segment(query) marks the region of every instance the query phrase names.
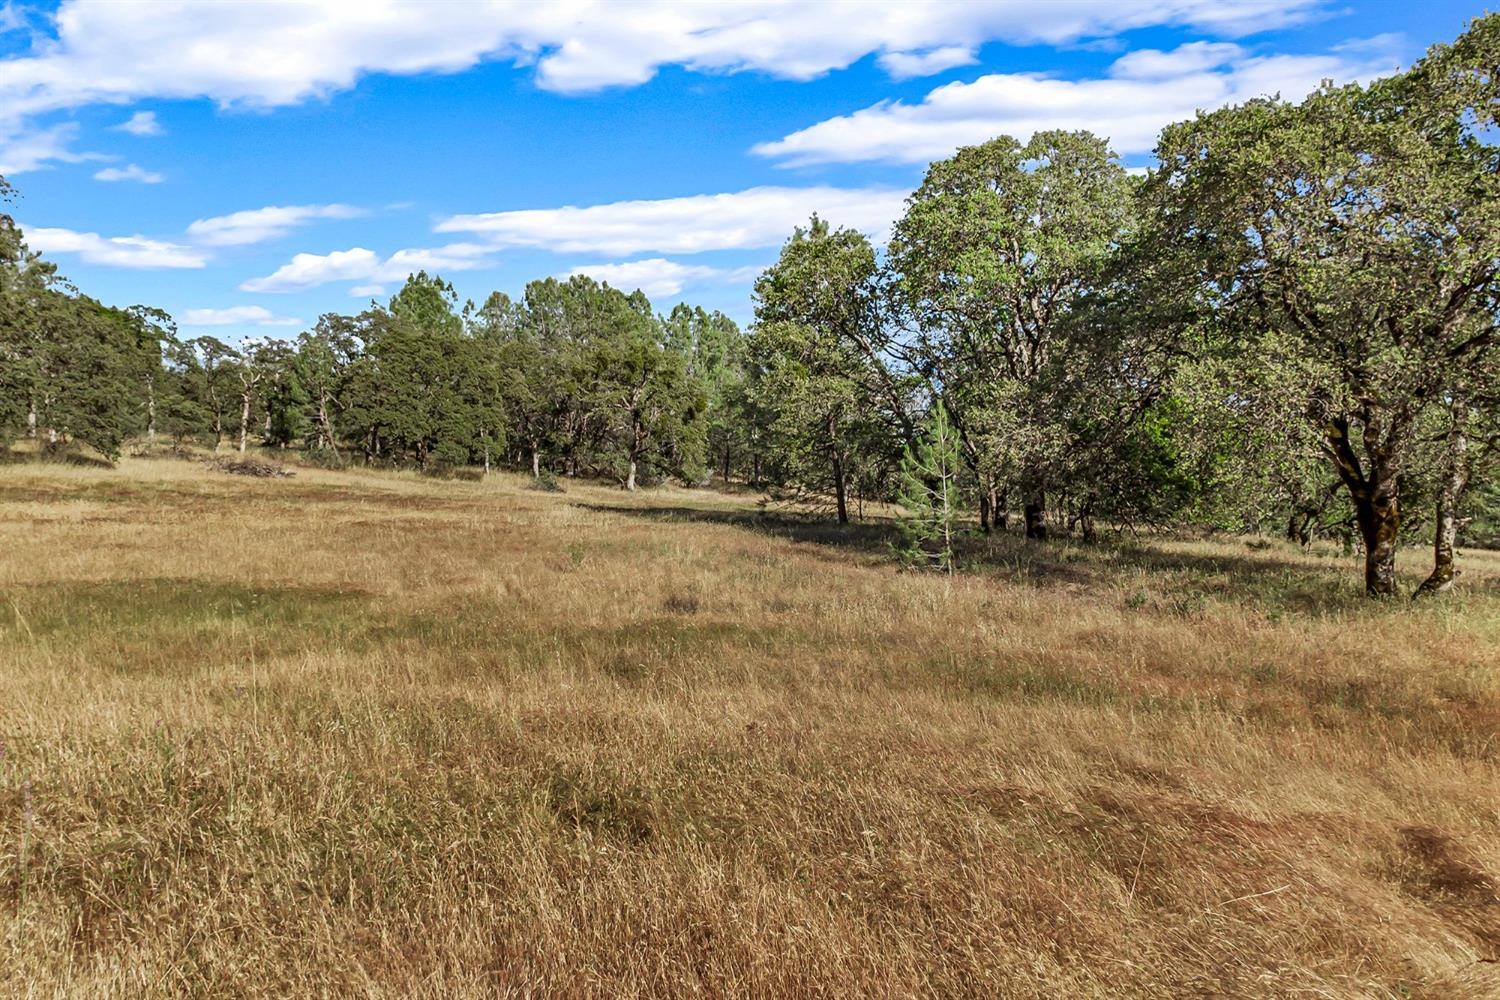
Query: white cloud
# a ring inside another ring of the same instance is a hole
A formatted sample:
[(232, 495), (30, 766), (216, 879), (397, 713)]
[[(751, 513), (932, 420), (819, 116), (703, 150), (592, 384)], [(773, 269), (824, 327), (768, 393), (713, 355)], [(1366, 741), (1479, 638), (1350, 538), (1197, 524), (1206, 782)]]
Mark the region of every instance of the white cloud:
[(1193, 116), (1197, 111), (1277, 93), (1298, 100), (1328, 78), (1340, 82), (1371, 79), (1397, 69), (1392, 38), (1384, 37), (1322, 55), (1249, 56), (1236, 45), (1193, 43), (1169, 52), (1143, 50), (1123, 55), (1103, 78), (1067, 80), (1040, 73), (990, 74), (969, 83), (955, 82), (933, 89), (919, 104), (885, 101), (845, 116), (828, 119), (775, 141), (757, 145), (753, 151), (791, 166), (835, 162), (878, 161), (921, 163), (951, 155), (956, 148), (1006, 134), (1022, 139), (1041, 129), (1088, 129), (1109, 138), (1115, 151), (1126, 155), (1151, 151), (1163, 125)]
[(354, 286), (349, 289), (349, 294), (353, 297), (377, 297), (385, 294), (385, 286), (378, 284), (364, 284)]
[(878, 63), (893, 78), (898, 80), (932, 75), (954, 67), (974, 64), (978, 61), (974, 49), (967, 46), (945, 46), (925, 52), (889, 52), (879, 56)]
[(349, 219), (365, 214), (361, 210), (347, 205), (331, 204), (327, 205), (272, 206), (193, 221), (187, 228), (188, 235), (201, 244), (213, 246), (247, 245), (281, 237), (293, 229), (317, 219)]
[(302, 320), (292, 317), (282, 317), (261, 306), (236, 306), (223, 308), (201, 308), (185, 310), (179, 318), (182, 325), (190, 327), (228, 326), (301, 326)]
[(289, 292), (341, 281), (355, 281), (372, 283), (404, 281), (409, 275), (418, 271), (439, 272), (471, 270), (491, 265), (494, 248), (465, 243), (456, 243), (429, 249), (403, 249), (383, 259), (373, 251), (360, 247), (323, 255), (301, 253), (270, 275), (245, 281), (239, 286), (241, 290), (253, 292)]
[(116, 130), (140, 137), (159, 136), (164, 134), (163, 128), (157, 119), (155, 112), (149, 111), (135, 112), (128, 120), (112, 127)]
[(7, 2), (0, 6), (0, 34), (8, 33), (25, 27), (27, 23), (24, 13), (12, 2)]
[(850, 226), (882, 240), (892, 221), (900, 216), (907, 191), (878, 188), (847, 189), (817, 186), (801, 188), (759, 187), (737, 192), (652, 200), (625, 201), (585, 207), (574, 206), (454, 216), (438, 223), (437, 232), (468, 232), (498, 247), (533, 247), (555, 251), (626, 255), (644, 252), (687, 254), (718, 250), (758, 248), (778, 245), (815, 212), (835, 225)]
[(1265, 30), (1306, 18), (1325, 0), (1076, 0), (935, 0), (929, 3), (827, 3), (820, 0), (579, 0), (564, 4), (479, 2), (443, 5), (440, 17), (422, 0), (397, 0), (353, 5), (344, 0), (310, 0), (298, 3), (220, 3), (209, 0), (63, 0), (50, 23), (56, 35), (33, 44), (31, 54), (0, 59), (0, 114), (12, 127), (0, 130), (0, 161), (26, 163), (4, 148), (30, 116), (97, 103), (126, 103), (143, 99), (210, 99), (222, 105), (285, 106), (351, 88), (366, 74), (459, 73), (489, 58), (533, 66), (539, 87), (567, 94), (642, 83), (669, 64), (708, 73), (761, 72), (788, 79), (810, 79), (870, 55), (897, 57), (886, 63), (896, 74), (940, 63), (987, 41), (1062, 44), (1153, 25), (1183, 26), (1226, 36)]
[(18, 120), (5, 118), (4, 110), (0, 110), (0, 175), (13, 175), (44, 168), (51, 162), (78, 162), (82, 160), (101, 158), (93, 155), (75, 153), (68, 147), (77, 137), (79, 127), (76, 122), (64, 122), (44, 128), (33, 128)]
[(121, 237), (103, 237), (96, 233), (84, 233), (62, 228), (37, 228), (23, 227), (26, 240), (32, 249), (45, 253), (73, 253), (86, 263), (105, 266), (140, 269), (173, 268), (202, 268), (206, 258), (192, 248), (139, 236)]
[(1245, 53), (1241, 46), (1231, 43), (1213, 43), (1199, 41), (1182, 45), (1171, 51), (1145, 49), (1129, 52), (1115, 61), (1110, 70), (1111, 77), (1127, 79), (1158, 80), (1171, 79), (1194, 73), (1217, 69), (1242, 59)]
[(95, 180), (108, 182), (133, 181), (149, 184), (155, 184), (163, 181), (164, 177), (161, 173), (147, 170), (133, 163), (124, 168), (107, 167), (98, 171), (93, 175)]
[(627, 292), (639, 289), (650, 298), (677, 295), (685, 285), (712, 283), (735, 283), (750, 280), (764, 269), (759, 266), (729, 269), (697, 265), (686, 265), (661, 257), (633, 261), (584, 265), (573, 268), (567, 276), (586, 275)]

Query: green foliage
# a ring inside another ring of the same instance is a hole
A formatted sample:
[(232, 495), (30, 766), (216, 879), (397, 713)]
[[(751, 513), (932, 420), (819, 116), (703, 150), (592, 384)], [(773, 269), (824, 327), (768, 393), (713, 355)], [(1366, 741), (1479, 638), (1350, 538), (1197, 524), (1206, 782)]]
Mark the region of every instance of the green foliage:
[(890, 251), (894, 300), (918, 335), (894, 350), (947, 406), (964, 441), (966, 460), (977, 478), (987, 484), (1012, 482), (1038, 512), (1045, 509), (1046, 493), (1068, 485), (1061, 466), (1089, 441), (1071, 421), (1063, 392), (1085, 372), (1096, 375), (1077, 397), (1092, 400), (1109, 372), (1094, 372), (1089, 360), (1109, 355), (1085, 333), (1113, 331), (1110, 325), (1069, 324), (1070, 316), (1102, 288), (1115, 249), (1133, 224), (1129, 178), (1101, 138), (1085, 132), (1042, 131), (1024, 145), (1005, 135), (932, 165), (896, 228)]
[(1159, 253), (1178, 257), (1195, 276), (1221, 352), (1238, 360), (1233, 397), (1263, 420), (1294, 412), (1306, 420), (1349, 495), (1367, 551), (1367, 589), (1376, 596), (1392, 594), (1403, 476), (1418, 462), (1424, 414), (1452, 392), (1464, 392), (1497, 351), (1493, 294), (1500, 247), (1500, 185), (1492, 130), (1483, 126), (1495, 102), (1496, 20), (1489, 16), (1453, 47), (1435, 50), (1411, 71), (1366, 86), (1324, 87), (1299, 104), (1264, 99), (1204, 114), (1164, 130), (1158, 152), (1162, 165), (1144, 186)]
[(751, 404), (763, 419), (779, 480), (803, 494), (831, 496), (840, 522), (848, 520), (848, 493), (866, 469), (880, 468), (884, 480), (894, 466), (898, 445), (892, 424), (905, 417), (903, 400), (890, 401), (887, 374), (865, 348), (878, 322), (877, 261), (867, 238), (852, 230), (834, 230), (815, 216), (807, 230), (799, 228), (783, 248), (780, 260), (760, 277), (755, 287), (757, 326), (747, 344)]
[(961, 465), (959, 442), (943, 405), (939, 400), (934, 406), (917, 439), (907, 446), (900, 466), (900, 484), (897, 498), (903, 512), (899, 522), (901, 539), (895, 548), (903, 563), (911, 567), (928, 567), (951, 574), (955, 569), (954, 542), (958, 530), (959, 504), (957, 486)]
[(44, 451), (57, 452), (74, 442), (89, 446), (108, 458), (116, 458), (126, 435), (145, 428), (151, 377), (160, 364), (159, 330), (138, 313), (108, 308), (78, 293), (59, 278), (54, 267), (29, 251), (9, 218), (0, 215), (0, 434), (7, 442), (23, 435), (35, 439)]

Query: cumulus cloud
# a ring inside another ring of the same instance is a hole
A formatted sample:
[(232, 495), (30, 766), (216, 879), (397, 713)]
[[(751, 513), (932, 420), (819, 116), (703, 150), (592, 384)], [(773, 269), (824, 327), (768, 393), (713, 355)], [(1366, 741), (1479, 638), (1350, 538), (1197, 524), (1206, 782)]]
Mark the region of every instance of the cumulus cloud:
[(262, 306), (235, 306), (223, 308), (201, 308), (185, 310), (179, 317), (181, 325), (191, 327), (233, 326), (300, 326), (303, 322), (298, 318), (278, 316)]
[(568, 276), (586, 275), (627, 292), (639, 289), (651, 298), (678, 294), (685, 286), (710, 283), (733, 283), (750, 280), (764, 269), (758, 266), (739, 268), (720, 268), (698, 265), (689, 265), (663, 258), (649, 258), (635, 261), (581, 265), (568, 272)]
[(1163, 125), (1193, 116), (1197, 111), (1277, 93), (1289, 99), (1300, 99), (1326, 79), (1342, 82), (1371, 79), (1397, 70), (1396, 39), (1386, 36), (1318, 55), (1250, 55), (1237, 44), (1191, 43), (1170, 51), (1140, 50), (1120, 57), (1105, 77), (1069, 80), (1042, 73), (990, 74), (971, 82), (955, 82), (934, 89), (918, 104), (887, 100), (853, 113), (820, 122), (775, 141), (758, 144), (752, 151), (790, 166), (842, 162), (875, 161), (922, 163), (951, 155), (955, 149), (1007, 133), (1023, 140), (1042, 128), (1087, 129), (1109, 138), (1116, 151), (1126, 155), (1150, 152)]
[(354, 286), (349, 289), (349, 294), (353, 297), (377, 297), (385, 294), (385, 286), (378, 284), (364, 284)]
[(814, 212), (836, 225), (860, 229), (880, 241), (902, 210), (906, 191), (881, 188), (789, 187), (767, 186), (736, 192), (651, 200), (624, 201), (584, 207), (571, 206), (452, 216), (437, 224), (437, 232), (467, 232), (497, 247), (529, 247), (555, 251), (627, 255), (645, 252), (680, 254), (776, 246), (785, 240), (794, 226), (805, 223)]
[(364, 214), (361, 209), (339, 204), (324, 205), (272, 206), (197, 220), (189, 224), (186, 231), (197, 243), (213, 246), (234, 246), (258, 243), (284, 236), (293, 229), (319, 219), (350, 219)]
[(112, 127), (116, 130), (140, 137), (160, 136), (164, 134), (164, 130), (158, 121), (155, 112), (149, 111), (135, 112), (128, 120)]
[(888, 52), (878, 58), (878, 63), (893, 78), (898, 80), (932, 75), (954, 67), (974, 64), (978, 60), (974, 49), (966, 46), (945, 46), (925, 52)]
[(139, 236), (105, 237), (98, 234), (55, 227), (23, 227), (27, 242), (31, 248), (43, 253), (77, 254), (80, 260), (95, 265), (138, 269), (181, 268), (194, 269), (204, 267), (206, 260), (203, 255), (189, 247)]
[(161, 173), (145, 169), (135, 164), (130, 164), (124, 168), (107, 167), (98, 171), (93, 175), (95, 180), (107, 182), (132, 181), (149, 184), (155, 184), (163, 181), (164, 177)]
[(1218, 69), (1243, 59), (1245, 51), (1241, 46), (1231, 43), (1194, 42), (1182, 45), (1170, 51), (1143, 49), (1127, 53), (1112, 63), (1110, 77), (1124, 79), (1157, 80), (1169, 80), (1196, 73)]
[[(353, 87), (364, 74), (456, 73), (492, 58), (533, 66), (538, 86), (564, 94), (640, 84), (669, 64), (708, 73), (761, 72), (788, 79), (810, 79), (875, 53), (897, 75), (934, 70), (987, 41), (1059, 44), (1155, 25), (1184, 26), (1227, 37), (1292, 23), (1321, 8), (1323, 0), (1077, 0), (936, 0), (930, 3), (831, 4), (814, 0), (582, 0), (566, 4), (469, 3), (446, 5), (440, 18), (421, 0), (392, 0), (353, 8), (344, 0), (311, 0), (299, 3), (226, 4), (203, 0), (63, 0), (50, 23), (55, 36), (35, 42), (30, 53), (0, 60), (0, 109), (15, 136), (30, 116), (97, 103), (125, 103), (148, 98), (209, 99), (224, 105), (285, 106)], [(35, 165), (4, 150), (0, 161)], [(0, 151), (8, 133), (0, 128)]]
[(342, 281), (373, 283), (402, 281), (417, 271), (439, 272), (471, 270), (492, 264), (493, 248), (467, 243), (454, 243), (442, 247), (404, 249), (384, 258), (371, 250), (360, 247), (324, 254), (300, 253), (270, 275), (248, 280), (239, 286), (241, 290), (253, 292), (290, 292)]

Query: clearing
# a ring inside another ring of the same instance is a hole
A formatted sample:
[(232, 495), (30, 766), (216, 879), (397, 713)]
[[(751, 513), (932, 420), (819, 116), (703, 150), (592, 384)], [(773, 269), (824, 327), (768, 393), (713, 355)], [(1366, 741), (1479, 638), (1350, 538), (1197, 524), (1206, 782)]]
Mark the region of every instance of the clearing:
[[(1466, 553), (1459, 592), (1421, 606), (1366, 602), (1351, 556), (1242, 539), (1029, 545), (1012, 536), (988, 543), (987, 568), (952, 578), (898, 572), (885, 549), (888, 523), (836, 526), (760, 513), (751, 497), (667, 488), (634, 495), (574, 482), (560, 496), (527, 490), (519, 476), (455, 483), (406, 475), (300, 469), (294, 480), (234, 477), (185, 462), (126, 458), (116, 470), (25, 463), (0, 467), (0, 988), (5, 996), (565, 995), (1482, 997), (1500, 989), (1500, 554)], [(1408, 593), (1428, 558), (1402, 553)]]

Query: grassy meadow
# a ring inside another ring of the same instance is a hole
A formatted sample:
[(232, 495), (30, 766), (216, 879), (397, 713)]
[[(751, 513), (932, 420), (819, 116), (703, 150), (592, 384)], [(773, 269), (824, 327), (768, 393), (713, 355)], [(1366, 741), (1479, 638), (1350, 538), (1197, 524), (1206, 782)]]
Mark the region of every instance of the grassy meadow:
[[(1353, 557), (1271, 541), (1136, 539), (1037, 547), (1012, 536), (971, 544), (983, 566), (952, 578), (899, 572), (887, 551), (889, 522), (837, 526), (759, 510), (753, 496), (663, 488), (634, 494), (584, 483), (547, 495), (506, 474), (475, 482), (305, 469), (281, 481), (229, 476), (190, 462), (125, 458), (116, 469), (21, 463), (0, 470), (0, 997), (562, 996), (975, 997), (1500, 997), (1500, 553), (1467, 553), (1456, 593), (1417, 607), (1367, 603)], [(1425, 552), (1402, 553), (1409, 592), (1427, 568)]]

